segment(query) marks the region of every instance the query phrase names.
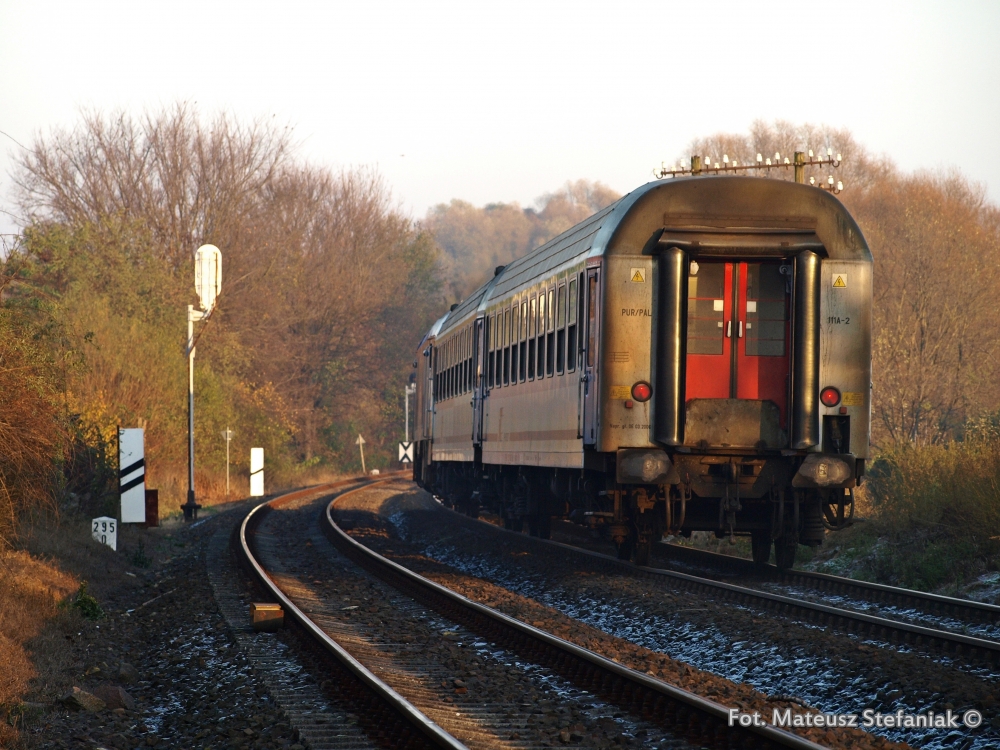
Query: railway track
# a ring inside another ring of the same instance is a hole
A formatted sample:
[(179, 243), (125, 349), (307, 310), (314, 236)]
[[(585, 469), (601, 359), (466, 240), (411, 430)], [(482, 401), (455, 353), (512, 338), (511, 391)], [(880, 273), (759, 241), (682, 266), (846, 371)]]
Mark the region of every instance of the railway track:
[[(511, 661), (559, 682), (565, 695), (567, 686), (594, 705), (602, 703), (623, 709), (637, 725), (654, 725), (675, 739), (664, 739), (664, 747), (766, 748), (770, 747), (817, 748), (821, 746), (772, 726), (730, 727), (728, 708), (636, 671), (461, 596), (373, 552), (350, 537), (333, 520), (333, 506), (338, 499), (354, 492), (370, 489), (378, 482), (345, 489), (325, 507), (323, 531), (340, 554), (388, 585), (457, 626), (453, 632), (466, 632), (482, 640), (472, 645), (514, 655)], [(289, 616), (371, 695), (377, 695), (386, 707), (382, 712), (407, 725), (415, 746), (450, 747), (489, 745), (482, 731), (475, 742), (459, 742), (448, 723), (463, 724), (455, 705), (432, 705), (435, 690), (401, 690), (399, 674), (392, 674), (394, 655), (385, 651), (390, 642), (364, 645), (358, 641), (356, 632), (339, 643), (328, 620), (307, 612), (294, 582), (290, 584), (287, 575), (272, 575), (255, 552), (254, 530), (269, 512), (296, 499), (285, 496), (255, 509), (244, 519), (240, 532), (240, 548), (259, 581), (284, 608)], [(530, 705), (480, 706), (473, 723), (481, 729), (490, 725), (498, 713), (503, 716), (531, 711)], [(526, 742), (513, 733), (495, 746), (526, 746)], [(323, 610), (315, 601), (312, 608)]]
[[(320, 492), (345, 487), (341, 493), (367, 486), (375, 482), (357, 479), (289, 493), (257, 506), (245, 516), (239, 528), (239, 549), (245, 562), (269, 596), (281, 604), (285, 612), (302, 630), (304, 635), (328, 656), (340, 683), (339, 696), (368, 718), (371, 724), (382, 726), (381, 735), (391, 734), (393, 746), (416, 748), (446, 748), (450, 750), (463, 750), (465, 746), (439, 727), (356, 659), (313, 620), (278, 585), (254, 554), (253, 539), (256, 530), (268, 512), (301, 498)], [(372, 745), (386, 744), (377, 741)]]
[[(634, 565), (610, 555), (558, 541), (535, 539), (540, 544), (551, 545), (588, 559), (607, 571), (625, 572), (637, 576), (668, 581), (672, 588), (698, 596), (713, 596), (718, 600), (742, 605), (795, 618), (809, 625), (833, 627), (865, 638), (878, 640), (933, 655), (942, 654), (993, 671), (1000, 667), (1000, 642), (992, 640), (924, 626), (756, 589), (672, 570)], [(476, 523), (496, 533), (518, 533), (505, 530), (485, 521), (472, 521), (463, 515), (450, 510), (463, 522)]]
[(875, 605), (917, 611), (940, 618), (946, 618), (1000, 628), (1000, 606), (973, 601), (809, 571), (791, 570), (783, 571), (772, 565), (758, 566), (747, 559), (671, 544), (654, 546), (653, 559), (674, 562), (689, 566), (696, 566), (779, 583), (806, 587), (820, 594), (832, 594), (870, 602)]

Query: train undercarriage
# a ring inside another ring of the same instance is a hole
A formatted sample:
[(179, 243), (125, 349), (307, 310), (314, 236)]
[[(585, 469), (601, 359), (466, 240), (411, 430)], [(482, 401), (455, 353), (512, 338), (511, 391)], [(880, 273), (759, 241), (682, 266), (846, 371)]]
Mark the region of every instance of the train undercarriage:
[[(622, 483), (614, 470), (502, 466), (471, 462), (421, 462), (415, 463), (415, 480), (449, 507), (476, 518), (482, 509), (501, 517), (505, 528), (548, 539), (553, 518), (562, 518), (589, 527), (616, 546), (618, 558), (648, 565), (653, 544), (670, 534), (689, 537), (693, 531), (713, 532), (717, 538), (749, 537), (754, 561), (766, 565), (774, 548), (776, 565), (784, 570), (793, 566), (798, 545), (820, 546), (827, 529), (838, 530), (852, 523), (855, 476), (835, 487), (799, 487), (803, 456), (792, 459), (717, 454), (676, 456), (664, 482), (654, 484)], [(614, 465), (614, 454), (605, 459)]]

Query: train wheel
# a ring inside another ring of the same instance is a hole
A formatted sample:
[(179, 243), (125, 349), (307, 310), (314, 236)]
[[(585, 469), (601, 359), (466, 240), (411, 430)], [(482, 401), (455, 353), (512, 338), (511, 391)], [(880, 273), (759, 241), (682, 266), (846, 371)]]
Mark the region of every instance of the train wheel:
[(634, 561), (636, 565), (648, 566), (650, 561), (652, 542), (648, 537), (637, 541), (634, 546)]
[(754, 530), (751, 536), (752, 555), (754, 563), (762, 566), (768, 564), (770, 559), (772, 543), (769, 530)]
[(777, 567), (781, 570), (787, 570), (792, 568), (794, 564), (797, 551), (798, 542), (796, 537), (789, 535), (785, 535), (775, 541), (775, 556)]
[(539, 537), (543, 539), (551, 539), (551, 531), (552, 519), (551, 515), (543, 514), (540, 519)]
[(634, 545), (634, 541), (631, 536), (630, 536), (620, 543), (616, 543), (617, 559), (629, 561), (632, 559), (632, 554)]

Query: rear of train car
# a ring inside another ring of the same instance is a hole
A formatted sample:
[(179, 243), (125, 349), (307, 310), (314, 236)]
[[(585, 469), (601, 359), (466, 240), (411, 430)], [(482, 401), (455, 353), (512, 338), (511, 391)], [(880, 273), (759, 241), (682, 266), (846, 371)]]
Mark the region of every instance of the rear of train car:
[(721, 536), (749, 535), (755, 560), (767, 561), (773, 546), (779, 566), (791, 566), (798, 544), (819, 545), (826, 530), (845, 527), (853, 513), (853, 494), (870, 453), (872, 255), (856, 223), (834, 195), (810, 186), (755, 177), (715, 176), (658, 181), (644, 186), (506, 267), (434, 325), (419, 348), (416, 479), (448, 503), (473, 513), (482, 506), (500, 515), (507, 527), (547, 537), (552, 516), (567, 517), (599, 529), (616, 543), (620, 556), (646, 563), (651, 545), (664, 535), (709, 531)]

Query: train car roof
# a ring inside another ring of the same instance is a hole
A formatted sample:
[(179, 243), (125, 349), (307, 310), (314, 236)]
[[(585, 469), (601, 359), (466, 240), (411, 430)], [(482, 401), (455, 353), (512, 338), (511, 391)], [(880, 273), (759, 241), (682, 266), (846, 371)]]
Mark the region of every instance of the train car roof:
[(513, 261), (505, 267), (493, 291), (494, 295), (501, 297), (507, 292), (517, 288), (532, 279), (544, 276), (547, 272), (556, 269), (565, 262), (591, 249), (595, 238), (614, 211), (628, 196), (613, 203), (524, 256)]
[(458, 325), (474, 311), (482, 311), (494, 298), (501, 298), (584, 253), (591, 258), (609, 254), (646, 254), (667, 246), (680, 246), (693, 253), (735, 253), (747, 248), (789, 254), (810, 248), (831, 258), (872, 262), (872, 255), (858, 225), (840, 201), (829, 191), (789, 181), (746, 176), (717, 175), (659, 180), (645, 184), (508, 265), (440, 320), (425, 339)]
[(418, 349), (422, 349), (426, 342), (432, 338), (436, 337), (440, 332), (442, 327), (451, 314), (450, 312), (444, 315), (435, 322), (430, 329), (421, 340)]
[(872, 261), (872, 254), (857, 223), (838, 199), (826, 190), (789, 181), (754, 177), (725, 175), (667, 179), (649, 183), (633, 191), (611, 206), (612, 212), (594, 238), (589, 257), (621, 253), (626, 254), (649, 253), (665, 246), (679, 246), (693, 253), (736, 254), (744, 250), (789, 255), (807, 249), (817, 251), (832, 259)]
[(480, 307), (480, 303), (488, 294), (491, 288), (496, 284), (499, 274), (482, 285), (454, 308), (447, 316), (439, 332), (441, 334), (458, 327), (470, 319), (474, 318)]

